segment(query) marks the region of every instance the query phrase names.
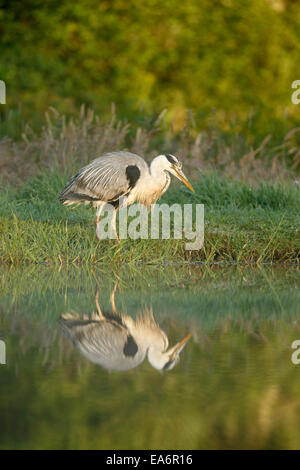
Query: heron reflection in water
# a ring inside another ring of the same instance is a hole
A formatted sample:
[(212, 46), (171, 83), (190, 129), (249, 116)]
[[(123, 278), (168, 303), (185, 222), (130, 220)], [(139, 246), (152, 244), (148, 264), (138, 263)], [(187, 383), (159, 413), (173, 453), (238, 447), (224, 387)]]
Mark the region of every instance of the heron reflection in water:
[(190, 333), (174, 346), (168, 349), (168, 338), (164, 331), (159, 327), (154, 318), (152, 311), (147, 309), (134, 320), (129, 315), (117, 313), (115, 303), (115, 294), (117, 285), (115, 285), (111, 295), (112, 312), (102, 311), (98, 300), (98, 287), (96, 291), (95, 301), (97, 312), (93, 312), (91, 317), (67, 313), (61, 316), (59, 323), (64, 333), (73, 343), (78, 350), (89, 360), (109, 370), (129, 370), (141, 364), (147, 355), (150, 365), (159, 370), (171, 370), (179, 360), (181, 352), (192, 335)]

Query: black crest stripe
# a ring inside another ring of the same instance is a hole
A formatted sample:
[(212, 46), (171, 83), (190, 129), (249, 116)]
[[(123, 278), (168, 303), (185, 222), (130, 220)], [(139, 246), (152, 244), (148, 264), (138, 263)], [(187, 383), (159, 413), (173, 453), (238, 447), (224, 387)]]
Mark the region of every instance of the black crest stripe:
[(165, 155), (168, 160), (171, 164), (175, 164), (177, 163), (173, 156), (169, 154), (167, 154)]

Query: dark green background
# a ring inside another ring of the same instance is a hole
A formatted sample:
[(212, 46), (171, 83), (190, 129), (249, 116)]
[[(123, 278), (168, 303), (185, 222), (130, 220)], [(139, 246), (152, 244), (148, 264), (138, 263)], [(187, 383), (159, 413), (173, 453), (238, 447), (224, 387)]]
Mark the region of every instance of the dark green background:
[(39, 122), (41, 113), (51, 105), (68, 114), (85, 102), (103, 115), (109, 114), (111, 102), (115, 102), (120, 115), (129, 119), (136, 119), (145, 113), (152, 115), (167, 107), (170, 117), (178, 128), (184, 124), (187, 108), (193, 110), (199, 126), (208, 125), (212, 117), (226, 130), (239, 129), (261, 135), (271, 132), (283, 132), (297, 121), (298, 107), (291, 103), (291, 83), (299, 77), (300, 49), (300, 3), (294, 0), (188, 0), (183, 2), (178, 0), (148, 0), (144, 2), (137, 0), (83, 0), (76, 2), (69, 0), (28, 0), (24, 2), (1, 0), (0, 5), (0, 78), (7, 84), (7, 106), (1, 109), (2, 115), (20, 108), (22, 119)]

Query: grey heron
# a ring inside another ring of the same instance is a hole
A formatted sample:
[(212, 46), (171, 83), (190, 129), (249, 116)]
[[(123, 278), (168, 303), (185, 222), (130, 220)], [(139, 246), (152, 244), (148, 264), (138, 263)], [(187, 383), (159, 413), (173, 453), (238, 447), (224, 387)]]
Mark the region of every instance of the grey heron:
[(179, 360), (180, 353), (192, 335), (188, 334), (176, 345), (168, 349), (168, 339), (166, 334), (158, 325), (155, 320), (151, 309), (147, 309), (135, 320), (128, 315), (120, 314), (116, 311), (114, 296), (116, 288), (116, 284), (111, 295), (112, 312), (102, 311), (98, 301), (98, 288), (95, 298), (97, 313), (93, 312), (91, 316), (66, 313), (61, 315), (59, 322), (60, 327), (65, 335), (69, 338), (84, 357), (106, 369), (123, 371), (131, 369), (142, 363), (146, 356), (153, 367), (159, 370), (171, 370)]
[(114, 211), (111, 223), (114, 231), (117, 243), (119, 243), (116, 227), (116, 215), (118, 208), (128, 206), (137, 201), (149, 209), (168, 189), (171, 179), (170, 174), (174, 175), (186, 185), (193, 193), (194, 190), (182, 170), (182, 164), (176, 157), (170, 154), (160, 155), (152, 160), (150, 167), (142, 157), (126, 151), (117, 151), (104, 154), (81, 169), (77, 173), (67, 184), (59, 195), (60, 202), (65, 205), (91, 204), (97, 209), (95, 222), (96, 234), (102, 209), (108, 204), (114, 207)]

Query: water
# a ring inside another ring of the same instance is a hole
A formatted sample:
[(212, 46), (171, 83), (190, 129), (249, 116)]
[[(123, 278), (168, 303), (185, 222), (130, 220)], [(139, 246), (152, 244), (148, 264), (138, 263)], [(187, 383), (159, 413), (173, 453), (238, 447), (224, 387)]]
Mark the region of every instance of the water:
[[(300, 339), (300, 308), (299, 271), (295, 268), (205, 267), (184, 265), (176, 267), (124, 267), (118, 271), (71, 269), (61, 271), (48, 268), (1, 269), (0, 336), (6, 347), (6, 364), (0, 364), (0, 449), (163, 449), (300, 448), (300, 366), (291, 361), (293, 340)], [(171, 348), (189, 335), (179, 355), (181, 360), (168, 370), (159, 370), (167, 361), (160, 353), (167, 336)], [(122, 341), (125, 326), (131, 325), (137, 335), (127, 342), (126, 355)], [(99, 305), (107, 327), (99, 324), (96, 312), (95, 295), (97, 284)], [(115, 290), (116, 314), (109, 298)], [(139, 331), (135, 320), (140, 315), (143, 319)]]

